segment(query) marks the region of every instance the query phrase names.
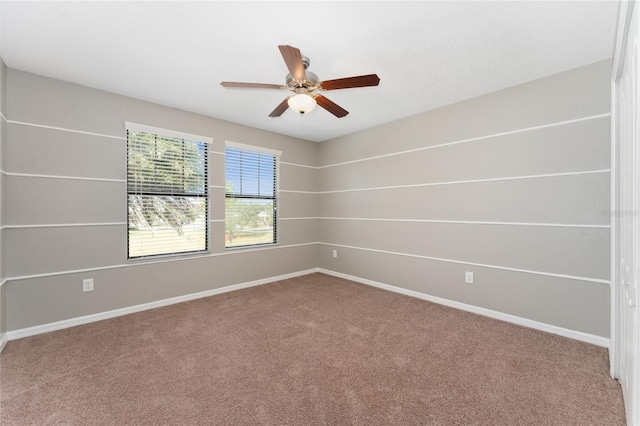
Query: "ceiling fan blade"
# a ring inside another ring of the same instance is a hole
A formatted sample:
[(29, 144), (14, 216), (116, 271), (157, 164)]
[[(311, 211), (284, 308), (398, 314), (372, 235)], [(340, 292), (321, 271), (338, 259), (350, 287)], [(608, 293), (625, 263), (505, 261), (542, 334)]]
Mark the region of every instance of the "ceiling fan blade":
[(340, 119), (350, 113), (344, 109), (327, 98), (321, 95), (316, 95), (315, 99), (318, 105), (334, 115)]
[(278, 117), (282, 115), (289, 107), (287, 102), (288, 102), (289, 97), (286, 97), (269, 115), (269, 117)]
[(366, 75), (330, 80), (321, 82), (320, 86), (322, 90), (330, 90), (361, 87), (376, 86), (380, 83), (380, 78), (375, 74)]
[(236, 82), (228, 82), (224, 81), (220, 83), (222, 87), (235, 88), (246, 88), (269, 89), (282, 89), (286, 88), (285, 86), (273, 84), (252, 83)]
[(288, 45), (279, 45), (278, 47), (281, 53), (289, 71), (292, 77), (299, 82), (303, 82), (306, 81), (306, 75), (304, 66), (301, 54), (299, 49)]

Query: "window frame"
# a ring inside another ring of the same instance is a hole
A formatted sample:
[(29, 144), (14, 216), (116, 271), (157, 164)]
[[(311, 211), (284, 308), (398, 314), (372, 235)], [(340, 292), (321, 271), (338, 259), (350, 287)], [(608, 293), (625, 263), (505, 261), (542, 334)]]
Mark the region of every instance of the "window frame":
[[(125, 122), (126, 164), (126, 201), (127, 217), (126, 254), (128, 263), (134, 263), (184, 257), (196, 257), (210, 254), (211, 243), (210, 238), (211, 229), (210, 222), (210, 211), (211, 207), (209, 186), (210, 147), (214, 138), (129, 122)], [(204, 248), (200, 250), (173, 252), (166, 252), (155, 254), (147, 254), (131, 257), (130, 236), (130, 226), (131, 220), (129, 211), (131, 195), (141, 195), (165, 197), (182, 197), (203, 200), (205, 204), (204, 209)], [(184, 149), (184, 142), (191, 142), (200, 143), (204, 145), (202, 158), (204, 166), (202, 193), (198, 193), (162, 191), (146, 191), (130, 190), (130, 165), (129, 161), (130, 153), (129, 136), (130, 132), (151, 134), (157, 137), (181, 140)]]
[[(279, 220), (279, 195), (280, 159), (283, 151), (263, 147), (245, 144), (229, 141), (225, 141), (225, 218), (224, 222), (225, 224), (224, 241), (225, 251), (254, 249), (266, 246), (273, 246), (278, 244), (279, 240), (279, 228), (278, 224)], [(248, 244), (236, 246), (227, 246), (227, 234), (226, 230), (227, 220), (226, 202), (229, 199), (261, 199), (273, 201), (273, 240), (269, 242), (253, 244)], [(226, 173), (227, 165), (227, 149), (231, 149), (249, 152), (255, 154), (264, 154), (272, 156), (274, 160), (273, 191), (273, 196), (234, 195), (227, 193), (226, 187), (227, 179)]]

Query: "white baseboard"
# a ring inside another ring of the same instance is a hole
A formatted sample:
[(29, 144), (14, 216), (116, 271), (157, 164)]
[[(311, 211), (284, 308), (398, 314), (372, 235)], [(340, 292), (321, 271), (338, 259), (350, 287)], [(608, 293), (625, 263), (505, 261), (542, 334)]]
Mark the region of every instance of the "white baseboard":
[(128, 307), (41, 325), (6, 332), (0, 338), (0, 353), (8, 341), (58, 330), (142, 311), (161, 307), (260, 285), (318, 272), (346, 279), (367, 285), (451, 307), (496, 319), (566, 337), (604, 347), (609, 347), (609, 339), (607, 338), (560, 327), (492, 310), (430, 295), (334, 271), (321, 268), (313, 268), (306, 270), (228, 286)]
[(346, 279), (367, 285), (409, 296), (429, 301), (454, 308), (523, 326), (539, 330), (599, 346), (609, 348), (609, 339), (604, 337), (564, 328), (532, 320), (492, 310), (451, 300), (429, 295), (415, 291), (402, 288), (330, 270), (318, 268), (318, 272)]
[(4, 333), (0, 333), (0, 353), (2, 352), (5, 346), (8, 341), (8, 337), (6, 332)]
[(6, 332), (3, 336), (0, 342), (1, 348), (8, 341), (72, 327), (138, 312), (202, 298), (242, 289), (310, 274), (318, 272), (318, 268), (313, 268), (288, 274), (242, 283), (232, 285), (196, 293), (189, 294), (114, 310), (69, 319), (11, 331)]

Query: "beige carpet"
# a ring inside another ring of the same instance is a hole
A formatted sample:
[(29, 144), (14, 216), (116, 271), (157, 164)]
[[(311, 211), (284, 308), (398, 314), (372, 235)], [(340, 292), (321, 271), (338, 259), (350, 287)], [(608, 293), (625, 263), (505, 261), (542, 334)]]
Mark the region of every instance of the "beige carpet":
[(624, 425), (623, 404), (619, 385), (609, 377), (606, 349), (320, 274), (315, 274), (9, 342), (0, 357), (1, 425), (35, 424), (103, 425), (186, 425), (190, 424), (255, 425)]

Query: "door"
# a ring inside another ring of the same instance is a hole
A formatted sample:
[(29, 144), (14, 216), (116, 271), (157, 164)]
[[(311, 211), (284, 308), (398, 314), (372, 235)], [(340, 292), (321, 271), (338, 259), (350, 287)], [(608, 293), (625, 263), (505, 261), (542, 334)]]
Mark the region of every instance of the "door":
[(640, 346), (638, 335), (638, 282), (640, 278), (640, 207), (639, 203), (640, 185), (640, 156), (639, 151), (640, 129), (638, 123), (640, 96), (638, 92), (639, 73), (638, 64), (639, 58), (638, 11), (634, 6), (627, 12), (632, 14), (626, 33), (626, 43), (620, 54), (618, 72), (618, 78), (614, 80), (615, 100), (615, 124), (617, 131), (615, 142), (617, 155), (614, 159), (614, 174), (616, 193), (614, 197), (617, 201), (613, 212), (617, 226), (617, 237), (614, 241), (616, 255), (614, 259), (617, 272), (614, 283), (618, 294), (617, 311), (619, 330), (619, 379), (623, 390), (628, 425), (640, 425), (640, 419), (638, 401), (640, 397), (639, 387), (638, 350)]

